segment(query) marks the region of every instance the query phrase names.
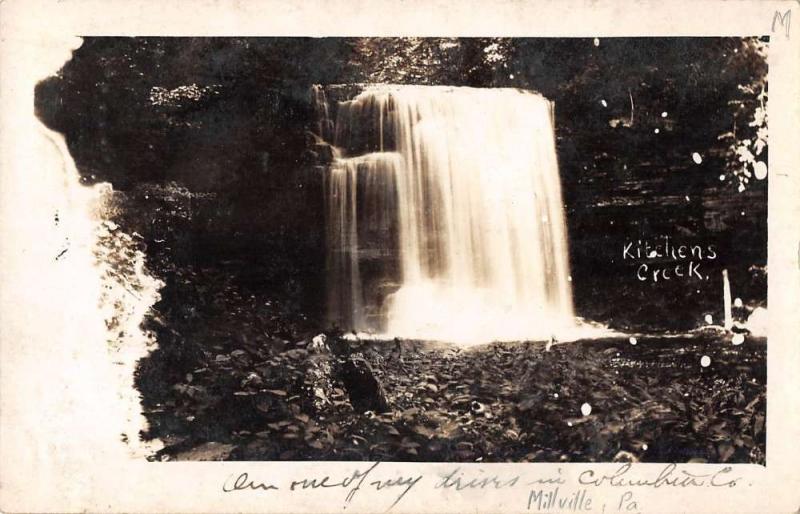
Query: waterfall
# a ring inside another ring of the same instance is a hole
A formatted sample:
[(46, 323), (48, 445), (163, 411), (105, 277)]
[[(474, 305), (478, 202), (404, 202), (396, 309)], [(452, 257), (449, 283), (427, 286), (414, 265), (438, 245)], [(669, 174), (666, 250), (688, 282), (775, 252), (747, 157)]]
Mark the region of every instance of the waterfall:
[[(574, 325), (565, 221), (554, 140), (551, 102), (536, 93), (513, 89), (483, 89), (462, 87), (381, 85), (368, 87), (353, 99), (335, 104), (335, 123), (323, 120), (321, 137), (333, 144), (334, 161), (325, 174), (326, 220), (328, 248), (328, 319), (344, 329), (407, 338), (451, 341), (467, 343), (549, 338)], [(314, 98), (326, 105), (316, 112), (330, 115), (323, 88), (315, 87)]]

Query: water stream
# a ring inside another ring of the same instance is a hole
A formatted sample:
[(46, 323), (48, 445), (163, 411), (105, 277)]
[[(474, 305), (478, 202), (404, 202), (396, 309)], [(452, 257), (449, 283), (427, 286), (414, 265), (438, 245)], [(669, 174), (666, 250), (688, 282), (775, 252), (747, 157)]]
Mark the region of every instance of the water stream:
[(352, 99), (330, 106), (321, 87), (314, 92), (320, 115), (319, 135), (333, 145), (334, 161), (326, 175), (328, 263), (328, 320), (344, 329), (399, 337), (468, 343), (494, 341), (549, 338), (575, 328), (569, 272), (567, 235), (554, 137), (551, 101), (533, 92), (514, 89), (483, 89), (462, 87), (377, 85), (369, 87)]

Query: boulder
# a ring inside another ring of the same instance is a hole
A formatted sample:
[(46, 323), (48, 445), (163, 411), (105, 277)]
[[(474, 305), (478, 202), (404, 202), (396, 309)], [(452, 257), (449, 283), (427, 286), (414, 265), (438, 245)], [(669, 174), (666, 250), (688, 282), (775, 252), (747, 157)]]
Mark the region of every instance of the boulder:
[(228, 460), (232, 451), (235, 449), (235, 445), (216, 442), (206, 442), (189, 450), (178, 453), (174, 456), (174, 460), (181, 461), (221, 461)]
[(335, 157), (334, 151), (333, 147), (329, 144), (325, 143), (319, 143), (314, 146), (312, 150), (318, 155), (318, 162), (322, 164), (328, 164), (334, 161)]
[(389, 406), (383, 386), (375, 375), (371, 365), (361, 353), (355, 353), (347, 357), (342, 367), (342, 380), (349, 395), (351, 404), (355, 410), (360, 412), (371, 411), (380, 413), (389, 411)]
[(327, 344), (327, 336), (323, 333), (313, 337), (309, 346), (308, 350), (313, 353), (327, 353), (331, 351)]

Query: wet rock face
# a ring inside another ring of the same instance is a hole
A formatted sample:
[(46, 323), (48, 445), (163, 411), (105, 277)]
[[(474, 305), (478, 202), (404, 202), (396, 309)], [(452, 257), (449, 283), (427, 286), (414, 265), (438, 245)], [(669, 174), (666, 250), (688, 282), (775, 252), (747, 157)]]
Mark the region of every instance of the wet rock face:
[(367, 411), (382, 412), (387, 412), (389, 407), (385, 391), (382, 384), (376, 377), (370, 364), (361, 353), (356, 353), (349, 356), (345, 361), (342, 367), (341, 378), (348, 392), (352, 406), (357, 411), (363, 412)]

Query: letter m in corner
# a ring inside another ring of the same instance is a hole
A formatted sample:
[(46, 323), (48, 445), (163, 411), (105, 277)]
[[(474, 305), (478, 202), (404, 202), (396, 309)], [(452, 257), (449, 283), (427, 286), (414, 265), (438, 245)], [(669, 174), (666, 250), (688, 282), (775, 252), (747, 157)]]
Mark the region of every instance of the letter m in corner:
[(772, 32), (775, 32), (776, 28), (776, 23), (779, 22), (781, 26), (785, 28), (785, 35), (788, 40), (790, 33), (791, 9), (782, 14), (778, 11), (775, 11), (773, 18), (772, 25)]

